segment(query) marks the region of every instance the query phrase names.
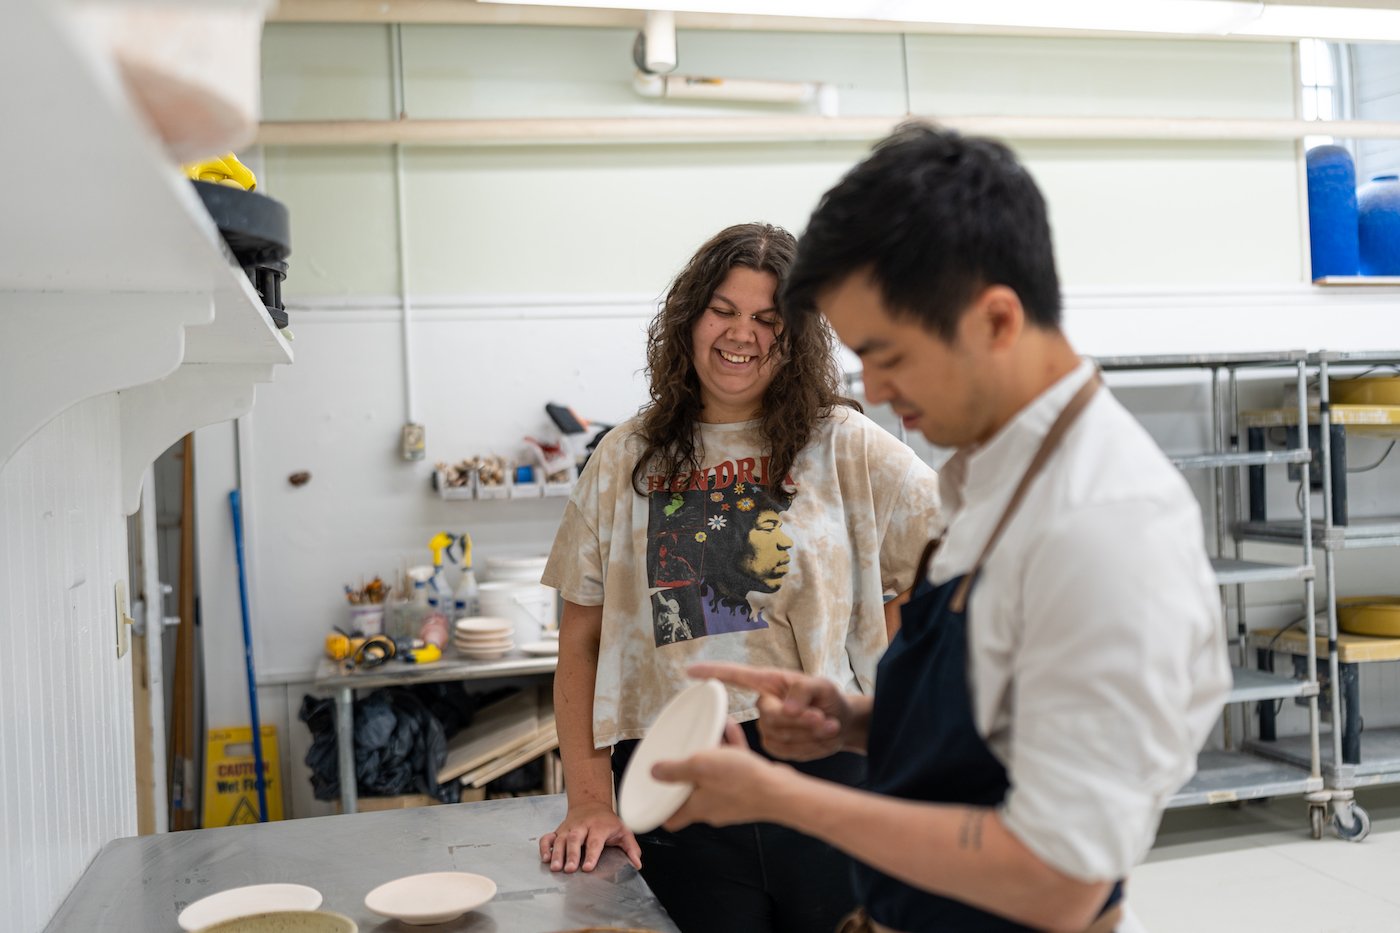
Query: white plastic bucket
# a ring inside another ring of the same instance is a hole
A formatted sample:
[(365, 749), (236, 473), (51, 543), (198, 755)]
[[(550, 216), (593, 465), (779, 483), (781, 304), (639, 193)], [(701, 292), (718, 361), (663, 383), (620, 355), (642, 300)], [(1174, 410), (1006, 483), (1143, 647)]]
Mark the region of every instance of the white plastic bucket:
[(544, 630), (553, 627), (554, 619), (555, 592), (537, 582), (499, 580), (480, 584), (479, 590), (480, 610), (482, 615), (510, 619), (514, 626), (514, 638), (517, 645), (539, 640)]
[(536, 557), (489, 557), (485, 559), (484, 578), (489, 581), (522, 581), (539, 583), (548, 560), (546, 555)]
[[(485, 558), (483, 578), (490, 582), (521, 582), (539, 584), (548, 560), (548, 556), (516, 557), (504, 557), (497, 556)], [(550, 598), (550, 607), (544, 622), (544, 629), (549, 630), (556, 628), (559, 615), (558, 593), (551, 588), (547, 588)]]

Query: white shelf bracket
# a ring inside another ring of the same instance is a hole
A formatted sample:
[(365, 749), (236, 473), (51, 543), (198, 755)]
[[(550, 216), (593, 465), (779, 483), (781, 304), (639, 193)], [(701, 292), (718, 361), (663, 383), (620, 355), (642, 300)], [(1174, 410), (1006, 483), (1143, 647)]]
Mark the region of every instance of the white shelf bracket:
[(215, 310), (211, 296), (187, 293), (166, 294), (37, 292), (0, 292), (0, 399), (7, 400), (0, 408), (0, 468), (4, 465), (27, 439), (55, 417), (82, 400), (161, 379), (179, 368), (184, 352), (184, 327), (211, 323)]
[(173, 443), (197, 428), (234, 419), (249, 412), (254, 404), (255, 384), (272, 382), (273, 364), (187, 363), (162, 380), (119, 392), (122, 451), (121, 455), (123, 504), (126, 515), (135, 514), (140, 504), (141, 488), (148, 466)]

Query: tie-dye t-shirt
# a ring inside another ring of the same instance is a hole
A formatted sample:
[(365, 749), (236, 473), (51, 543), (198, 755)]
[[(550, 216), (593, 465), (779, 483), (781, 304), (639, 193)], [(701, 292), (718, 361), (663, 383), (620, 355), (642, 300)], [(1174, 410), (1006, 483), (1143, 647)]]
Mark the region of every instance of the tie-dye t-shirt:
[[(921, 548), (940, 530), (936, 474), (895, 437), (858, 412), (841, 407), (820, 423), (815, 440), (800, 454), (783, 486), (793, 496), (771, 492), (758, 422), (700, 426), (701, 470), (674, 477), (647, 475), (645, 496), (634, 491), (631, 474), (642, 449), (632, 420), (608, 433), (589, 460), (565, 513), (543, 580), (574, 604), (604, 607), (594, 707), (594, 735), (597, 748), (642, 736), (666, 701), (690, 682), (684, 670), (697, 661), (730, 661), (786, 668), (824, 676), (850, 692), (871, 693), (877, 663), (887, 644), (882, 597), (911, 588)], [(756, 718), (753, 695), (731, 690), (730, 713), (740, 721)]]

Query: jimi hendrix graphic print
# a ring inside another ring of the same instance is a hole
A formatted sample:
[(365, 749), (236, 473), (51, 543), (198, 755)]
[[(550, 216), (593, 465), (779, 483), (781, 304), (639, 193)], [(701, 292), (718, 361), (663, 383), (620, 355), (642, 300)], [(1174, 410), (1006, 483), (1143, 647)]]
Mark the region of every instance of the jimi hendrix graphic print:
[(783, 586), (795, 544), (792, 528), (783, 520), (791, 502), (791, 486), (776, 493), (764, 484), (767, 457), (725, 461), (710, 468), (669, 479), (658, 476), (648, 478), (647, 569), (655, 642), (658, 646), (719, 634), (756, 630), (769, 627), (761, 612), (750, 605), (750, 594), (773, 594)]

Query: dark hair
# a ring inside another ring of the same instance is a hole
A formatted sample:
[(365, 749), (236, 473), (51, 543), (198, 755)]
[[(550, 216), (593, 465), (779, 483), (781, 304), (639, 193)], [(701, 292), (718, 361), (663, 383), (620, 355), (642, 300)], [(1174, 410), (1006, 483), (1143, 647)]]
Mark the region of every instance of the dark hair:
[(791, 317), (804, 317), (814, 306), (819, 292), (867, 269), (892, 315), (913, 318), (947, 341), (954, 336), (961, 313), (983, 288), (1001, 284), (1016, 291), (1030, 323), (1049, 330), (1059, 328), (1061, 300), (1045, 201), (1032, 178), (1007, 146), (989, 139), (968, 137), (923, 123), (903, 123), (821, 199), (802, 238), (783, 298)]
[(651, 471), (667, 476), (700, 469), (695, 433), (702, 411), (700, 382), (693, 365), (692, 326), (710, 304), (714, 292), (733, 268), (742, 267), (772, 274), (778, 282), (774, 301), (783, 323), (770, 351), (775, 360), (775, 374), (761, 401), (759, 430), (770, 462), (767, 484), (776, 490), (788, 475), (798, 454), (809, 443), (818, 421), (838, 405), (859, 406), (839, 394), (840, 378), (834, 354), (834, 337), (826, 323), (810, 315), (789, 316), (780, 296), (796, 250), (796, 240), (785, 229), (760, 222), (727, 227), (702, 245), (673, 282), (648, 330), (647, 368), (651, 400), (640, 412), (638, 432), (644, 447), (631, 475), (637, 493), (645, 494), (644, 476)]

